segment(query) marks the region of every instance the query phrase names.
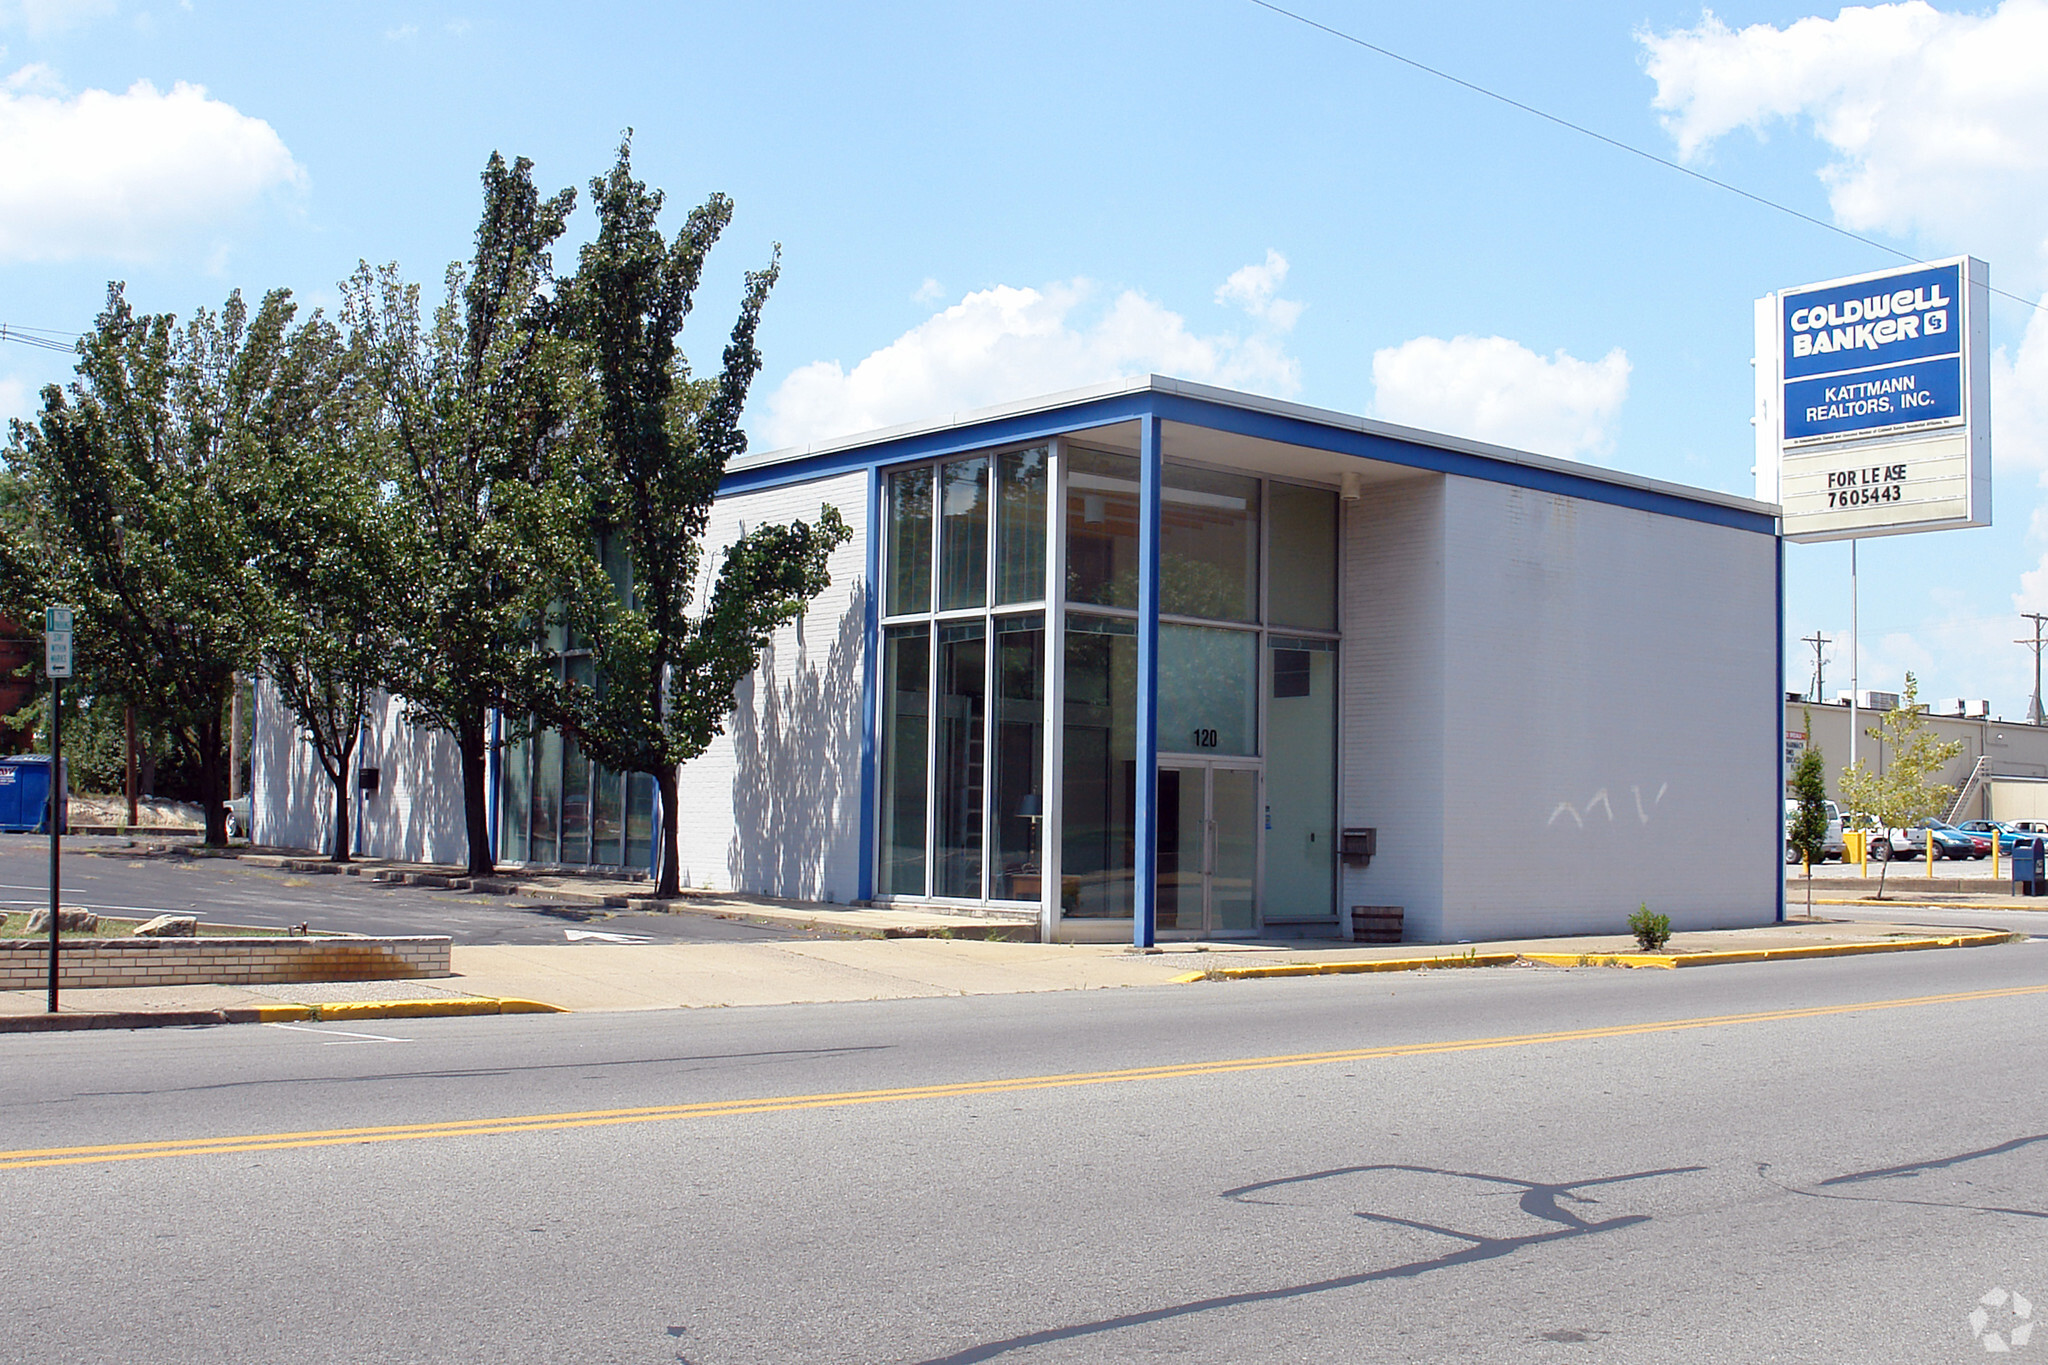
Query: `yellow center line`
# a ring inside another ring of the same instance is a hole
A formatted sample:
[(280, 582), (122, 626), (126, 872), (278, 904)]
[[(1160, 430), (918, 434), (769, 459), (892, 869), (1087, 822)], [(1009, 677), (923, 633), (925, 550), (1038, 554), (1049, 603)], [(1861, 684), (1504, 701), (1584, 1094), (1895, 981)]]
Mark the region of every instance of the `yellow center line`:
[(84, 1146), (0, 1151), (0, 1170), (455, 1137), (482, 1136), (773, 1113), (1125, 1083), (1183, 1079), (1280, 1069), (1596, 1040), (1888, 1010), (1984, 1001), (2048, 993), (2048, 984), (1886, 1000), (1617, 1025), (1541, 1033), (1408, 1044), (892, 1088), (404, 1124)]

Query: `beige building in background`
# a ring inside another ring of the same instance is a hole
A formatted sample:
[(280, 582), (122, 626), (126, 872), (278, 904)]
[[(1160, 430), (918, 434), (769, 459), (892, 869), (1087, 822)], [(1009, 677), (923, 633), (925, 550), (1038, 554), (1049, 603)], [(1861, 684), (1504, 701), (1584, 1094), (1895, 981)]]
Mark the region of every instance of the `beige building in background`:
[[(2048, 820), (2048, 728), (1999, 718), (1928, 714), (1928, 729), (1941, 741), (1962, 741), (1964, 751), (1942, 771), (1939, 781), (1957, 788), (1960, 799), (1951, 819)], [(1837, 800), (1842, 771), (1849, 763), (1851, 721), (1847, 703), (1808, 703), (1789, 693), (1785, 708), (1786, 768), (1788, 779), (1794, 757), (1807, 746), (1822, 750), (1829, 797)], [(1857, 758), (1881, 772), (1889, 757), (1889, 747), (1870, 737), (1883, 714), (1859, 707), (1857, 715)]]

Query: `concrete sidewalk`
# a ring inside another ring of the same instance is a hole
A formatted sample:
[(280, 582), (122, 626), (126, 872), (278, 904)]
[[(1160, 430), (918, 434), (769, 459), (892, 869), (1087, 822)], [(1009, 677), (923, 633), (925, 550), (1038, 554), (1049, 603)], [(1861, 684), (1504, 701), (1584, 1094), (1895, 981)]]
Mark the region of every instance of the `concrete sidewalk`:
[[(42, 1028), (366, 1018), (539, 1010), (610, 1011), (764, 1005), (1155, 986), (1194, 980), (1329, 972), (1453, 968), (1526, 962), (1558, 969), (1668, 964), (1639, 958), (1628, 934), (1453, 945), (1366, 945), (1257, 942), (1174, 943), (1146, 953), (1117, 945), (1055, 945), (928, 937), (722, 944), (455, 946), (452, 977), (426, 980), (249, 987), (194, 986), (68, 991), (62, 995), (63, 1022), (45, 1016), (41, 991), (0, 992), (0, 1032)], [(1669, 964), (1758, 960), (1764, 957), (1984, 945), (2009, 937), (1902, 923), (1797, 920), (1761, 928), (1676, 934), (1669, 945)]]

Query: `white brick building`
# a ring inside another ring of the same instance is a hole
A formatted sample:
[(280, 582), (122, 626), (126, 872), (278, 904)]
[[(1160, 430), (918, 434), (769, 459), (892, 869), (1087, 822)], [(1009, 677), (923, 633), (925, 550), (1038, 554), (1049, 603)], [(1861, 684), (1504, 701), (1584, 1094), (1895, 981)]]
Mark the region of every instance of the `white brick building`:
[[(682, 772), (679, 856), (688, 884), (810, 899), (933, 902), (1037, 920), (1048, 938), (1347, 934), (1350, 906), (1399, 907), (1418, 942), (1615, 929), (1644, 902), (1685, 928), (1763, 923), (1781, 914), (1780, 551), (1769, 505), (1155, 376), (733, 463), (707, 536), (714, 548), (752, 525), (838, 509), (856, 534), (831, 563), (833, 587), (765, 651), (722, 738)], [(596, 772), (561, 736), (498, 751), (493, 792), (498, 857), (509, 862), (650, 865), (652, 782)], [(380, 714), (362, 763), (380, 769), (379, 791), (357, 797), (365, 854), (457, 861), (462, 834), (453, 752)], [(319, 848), (325, 787), (273, 704), (259, 713), (257, 838)]]

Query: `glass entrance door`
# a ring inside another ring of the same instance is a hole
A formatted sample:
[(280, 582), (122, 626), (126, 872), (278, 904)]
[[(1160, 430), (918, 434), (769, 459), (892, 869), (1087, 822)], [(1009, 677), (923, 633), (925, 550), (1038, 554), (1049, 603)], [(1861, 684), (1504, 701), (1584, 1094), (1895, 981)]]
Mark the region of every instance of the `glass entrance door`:
[(1259, 770), (1253, 766), (1179, 762), (1159, 768), (1157, 929), (1162, 933), (1195, 934), (1252, 934), (1258, 927)]

